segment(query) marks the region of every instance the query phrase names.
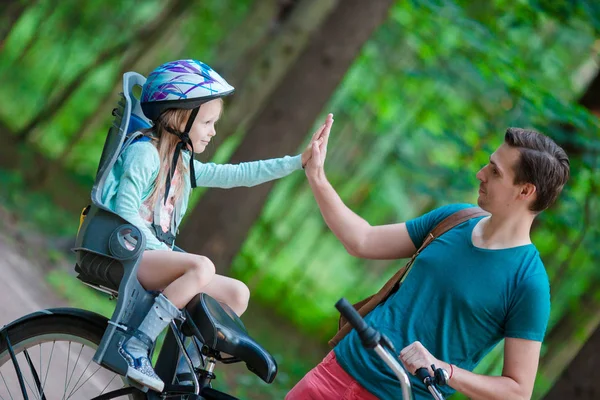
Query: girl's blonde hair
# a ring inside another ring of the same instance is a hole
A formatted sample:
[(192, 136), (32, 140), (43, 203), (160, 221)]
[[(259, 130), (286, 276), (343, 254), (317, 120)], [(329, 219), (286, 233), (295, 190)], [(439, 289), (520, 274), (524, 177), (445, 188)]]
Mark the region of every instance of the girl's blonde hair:
[[(149, 198), (150, 203), (153, 208), (159, 195), (164, 198), (167, 175), (171, 166), (175, 149), (180, 140), (177, 136), (167, 131), (166, 127), (179, 131), (187, 124), (192, 110), (190, 109), (167, 109), (157, 120), (154, 127), (145, 131), (144, 135), (150, 135), (153, 143), (159, 152), (160, 166), (158, 175), (155, 181), (153, 190)], [(179, 157), (176, 168), (179, 174), (180, 178), (178, 185), (173, 189), (176, 200), (183, 193), (185, 174), (188, 174), (188, 166), (183, 162), (183, 158)], [(219, 117), (223, 114), (223, 98), (217, 98), (221, 106)], [(190, 178), (195, 180), (195, 177)]]
[[(186, 124), (191, 113), (191, 110), (185, 109), (169, 109), (163, 113), (156, 122), (154, 127), (146, 131), (145, 134), (151, 134), (152, 142), (158, 150), (160, 162), (159, 172), (154, 183), (152, 192), (148, 198), (153, 208), (157, 201), (159, 195), (162, 199), (165, 194), (166, 179), (169, 172), (176, 147), (180, 140), (177, 136), (167, 131), (166, 127), (179, 131), (182, 125)], [(175, 199), (182, 195), (184, 186), (183, 181), (187, 172), (188, 168), (183, 161), (183, 157), (178, 157), (176, 169), (179, 173), (180, 179), (178, 185), (173, 188)]]

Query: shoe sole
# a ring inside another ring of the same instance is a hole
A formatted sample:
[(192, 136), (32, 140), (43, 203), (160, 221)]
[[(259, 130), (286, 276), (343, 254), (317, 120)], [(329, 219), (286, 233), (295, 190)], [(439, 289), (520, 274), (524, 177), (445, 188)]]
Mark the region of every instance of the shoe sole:
[(150, 389), (159, 393), (162, 393), (164, 386), (164, 382), (155, 380), (133, 368), (129, 367), (128, 368), (126, 375), (127, 378), (132, 380), (149, 388)]

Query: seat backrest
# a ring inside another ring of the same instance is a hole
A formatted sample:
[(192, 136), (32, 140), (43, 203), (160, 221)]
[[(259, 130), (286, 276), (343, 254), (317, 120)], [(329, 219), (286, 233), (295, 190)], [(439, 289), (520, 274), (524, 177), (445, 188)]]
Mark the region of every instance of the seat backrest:
[(131, 134), (142, 129), (149, 128), (153, 125), (150, 120), (146, 118), (142, 111), (139, 99), (135, 96), (134, 91), (136, 87), (141, 88), (147, 79), (144, 76), (135, 72), (128, 72), (123, 75), (123, 91), (116, 107), (113, 111), (114, 118), (106, 139), (100, 160), (93, 188), (92, 187), (91, 199), (94, 205), (101, 207), (101, 200), (102, 190), (108, 174), (111, 170), (122, 151), (128, 145)]
[[(140, 230), (121, 217), (105, 207), (100, 201), (106, 179), (122, 151), (138, 136), (132, 134), (144, 128), (149, 128), (153, 125), (143, 114), (138, 98), (134, 95), (134, 90), (144, 84), (146, 79), (140, 73), (128, 72), (123, 75), (123, 91), (120, 96), (117, 106), (113, 111), (114, 118), (107, 135), (91, 195), (92, 202), (78, 232), (74, 249), (76, 256), (76, 270), (79, 274), (78, 278), (92, 287), (117, 296), (117, 304), (98, 348), (94, 356), (94, 361), (122, 375), (127, 371), (127, 365), (118, 352), (118, 345), (129, 334), (130, 328), (135, 327), (140, 323), (152, 304), (155, 294), (146, 292), (137, 279), (137, 271), (142, 254), (145, 248), (145, 238)], [(131, 243), (135, 243), (135, 247), (127, 246), (126, 242)]]

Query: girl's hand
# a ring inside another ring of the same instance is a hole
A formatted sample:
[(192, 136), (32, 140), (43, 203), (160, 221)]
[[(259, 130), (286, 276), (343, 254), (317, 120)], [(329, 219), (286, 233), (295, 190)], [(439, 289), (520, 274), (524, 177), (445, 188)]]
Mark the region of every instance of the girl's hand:
[[(323, 141), (323, 136), (325, 129), (331, 129), (331, 125), (333, 122), (333, 114), (328, 114), (326, 121), (323, 125), (322, 124), (313, 135), (307, 147), (302, 154), (301, 158), (302, 162), (302, 166), (304, 169), (311, 158), (313, 154), (313, 143), (317, 143), (321, 145)], [(327, 136), (329, 133), (327, 131)]]
[(312, 149), (310, 156), (304, 168), (307, 176), (310, 179), (315, 179), (322, 175), (324, 176), (324, 162), (326, 157), (328, 141), (331, 128), (334, 121), (333, 118), (333, 114), (328, 114), (326, 121), (323, 127), (318, 131), (319, 135), (315, 134), (312, 141), (311, 140)]

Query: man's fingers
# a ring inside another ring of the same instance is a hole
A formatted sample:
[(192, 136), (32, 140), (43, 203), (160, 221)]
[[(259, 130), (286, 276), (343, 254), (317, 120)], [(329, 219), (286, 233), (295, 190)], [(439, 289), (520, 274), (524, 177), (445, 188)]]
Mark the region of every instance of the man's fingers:
[(318, 140), (316, 140), (311, 143), (312, 150), (311, 159), (312, 160), (314, 160), (318, 162), (318, 161), (320, 157), (319, 144)]
[(326, 126), (326, 123), (325, 123), (319, 127), (312, 136), (311, 138), (311, 142), (317, 139), (322, 133)]

